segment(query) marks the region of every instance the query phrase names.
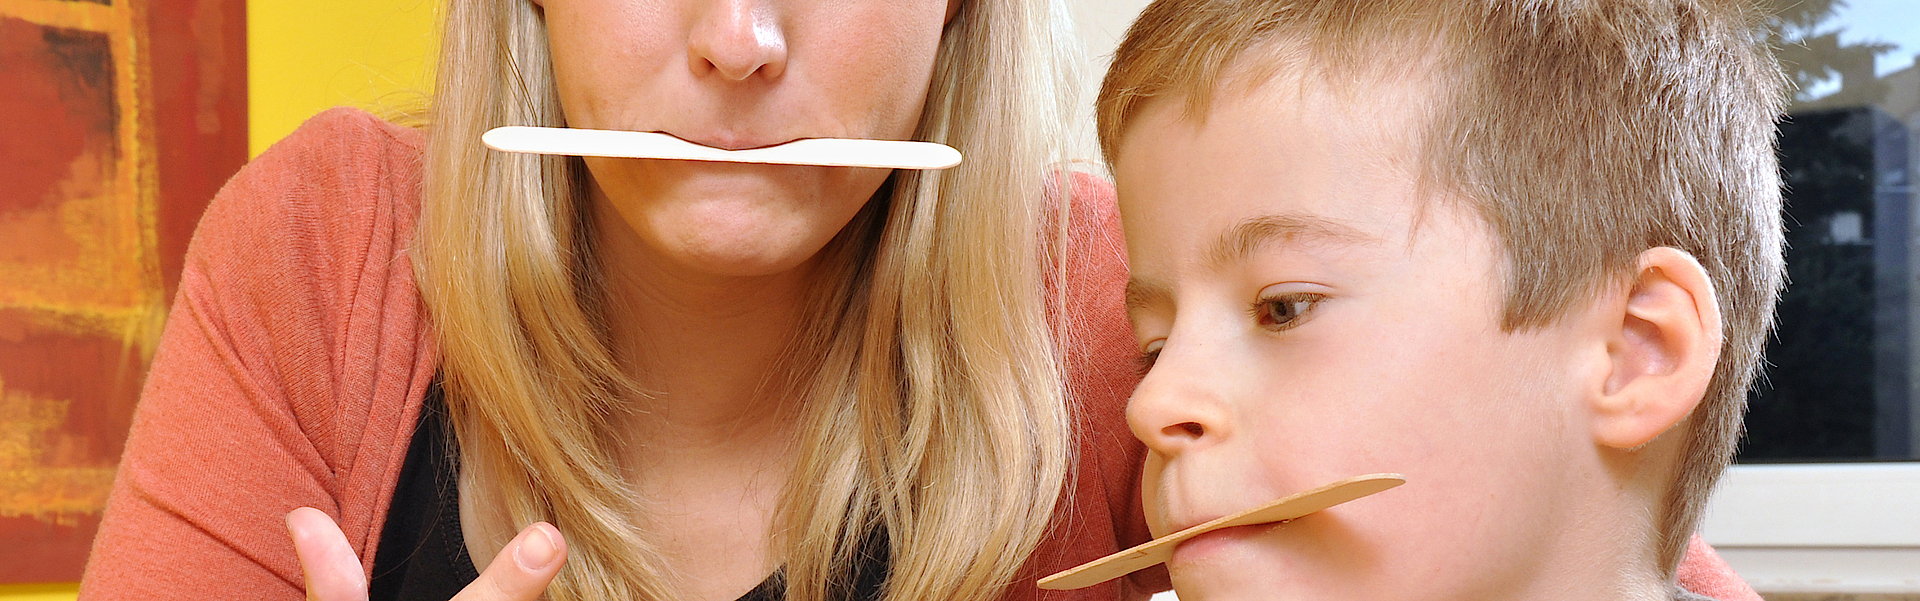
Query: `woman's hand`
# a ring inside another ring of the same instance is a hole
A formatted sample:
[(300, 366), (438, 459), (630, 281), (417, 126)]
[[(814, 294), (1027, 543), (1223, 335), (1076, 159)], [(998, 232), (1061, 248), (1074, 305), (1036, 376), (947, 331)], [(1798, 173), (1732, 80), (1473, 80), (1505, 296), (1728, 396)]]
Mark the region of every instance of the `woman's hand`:
[[(302, 507), (287, 514), (287, 524), (302, 567), (308, 601), (366, 601), (368, 584), (360, 562), (332, 517), (317, 509)], [(540, 521), (523, 529), (493, 560), (479, 577), (454, 597), (454, 601), (532, 601), (540, 596), (565, 562), (566, 542), (554, 526)]]

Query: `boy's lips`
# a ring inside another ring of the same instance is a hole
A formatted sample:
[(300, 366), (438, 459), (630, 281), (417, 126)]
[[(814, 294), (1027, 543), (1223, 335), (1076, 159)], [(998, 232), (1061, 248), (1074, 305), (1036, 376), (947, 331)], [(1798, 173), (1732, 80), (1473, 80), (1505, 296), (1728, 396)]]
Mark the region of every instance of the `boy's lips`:
[(1208, 531), (1181, 542), (1176, 545), (1168, 562), (1169, 566), (1200, 560), (1223, 549), (1233, 546), (1252, 538), (1259, 537), (1291, 522), (1291, 520), (1280, 521), (1236, 526)]
[[(1232, 510), (1227, 512), (1211, 512), (1207, 513), (1187, 512), (1178, 512), (1184, 514), (1178, 518), (1171, 518), (1165, 521), (1167, 525), (1166, 531), (1157, 534), (1156, 538), (1185, 530), (1198, 525), (1210, 522), (1237, 512)], [(1249, 503), (1246, 507), (1253, 507)]]
[[(1155, 538), (1165, 536), (1232, 515), (1240, 514), (1250, 509), (1271, 503), (1276, 499), (1288, 495), (1284, 493), (1268, 492), (1270, 487), (1251, 485), (1232, 485), (1222, 488), (1236, 491), (1231, 497), (1200, 498), (1171, 494), (1162, 497), (1159, 507), (1166, 509), (1160, 515), (1166, 528), (1164, 532), (1155, 533)], [(1219, 484), (1208, 482), (1215, 486)]]
[(1378, 473), (1351, 477), (1246, 509), (1236, 514), (1225, 516), (1181, 530), (1041, 579), (1038, 584), (1042, 589), (1057, 590), (1083, 588), (1170, 560), (1179, 546), (1188, 541), (1216, 530), (1226, 530), (1251, 526), (1257, 527), (1290, 520), (1311, 514), (1333, 506), (1399, 486), (1405, 482), (1404, 476), (1394, 473)]

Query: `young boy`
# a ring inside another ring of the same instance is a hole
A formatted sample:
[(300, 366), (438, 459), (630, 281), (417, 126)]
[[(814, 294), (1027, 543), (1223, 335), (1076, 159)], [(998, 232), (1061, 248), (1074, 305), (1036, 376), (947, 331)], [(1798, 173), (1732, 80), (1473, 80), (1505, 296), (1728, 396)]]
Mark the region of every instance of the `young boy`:
[(1729, 459), (1782, 276), (1779, 182), (1773, 143), (1785, 82), (1760, 40), (1757, 18), (1730, 0), (1161, 0), (1147, 8), (1120, 47), (1097, 104), (1102, 145), (1114, 169), (1133, 272), (1127, 300), (1148, 372), (1127, 410), (1131, 426), (1150, 448), (1143, 489), (1156, 536), (1351, 475), (1403, 472), (1405, 486), (1288, 523), (1216, 531), (1180, 545), (1168, 566), (1182, 601), (1229, 599), (1454, 600), (1698, 599), (1672, 582), (1707, 495)]

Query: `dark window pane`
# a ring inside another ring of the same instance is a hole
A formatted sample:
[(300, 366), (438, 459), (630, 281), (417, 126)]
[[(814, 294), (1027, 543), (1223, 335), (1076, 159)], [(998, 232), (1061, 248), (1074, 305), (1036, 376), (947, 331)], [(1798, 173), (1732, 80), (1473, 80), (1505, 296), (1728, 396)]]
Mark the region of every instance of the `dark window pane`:
[(1916, 136), (1911, 128), (1920, 114), (1920, 71), (1909, 58), (1920, 43), (1920, 7), (1904, 2), (1854, 0), (1850, 3), (1792, 0), (1772, 25), (1787, 70), (1801, 87), (1781, 132), (1781, 159), (1787, 185), (1786, 205), (1788, 286), (1779, 305), (1779, 331), (1769, 346), (1765, 376), (1752, 395), (1741, 462), (1824, 460), (1910, 460), (1920, 456), (1920, 412), (1915, 412), (1920, 356), (1914, 347), (1920, 324), (1914, 251), (1920, 247), (1911, 209), (1915, 200), (1910, 184)]

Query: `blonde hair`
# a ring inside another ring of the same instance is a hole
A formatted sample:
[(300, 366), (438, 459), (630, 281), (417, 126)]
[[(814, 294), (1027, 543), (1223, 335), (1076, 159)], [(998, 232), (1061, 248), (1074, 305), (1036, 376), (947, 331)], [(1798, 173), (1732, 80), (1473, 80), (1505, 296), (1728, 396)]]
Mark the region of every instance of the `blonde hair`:
[[(1068, 189), (1048, 181), (1064, 158), (1060, 125), (1070, 113), (1070, 66), (1053, 58), (1066, 45), (1058, 0), (967, 1), (946, 30), (916, 137), (959, 147), (967, 162), (946, 172), (897, 172), (823, 253), (840, 278), (823, 281), (806, 305), (809, 327), (791, 349), (803, 433), (795, 467), (774, 524), (789, 600), (816, 601), (844, 591), (865, 537), (883, 534), (891, 557), (885, 599), (996, 599), (1036, 547), (1067, 482), (1071, 426), (1043, 282), (1054, 265), (1046, 239), (1061, 230), (1043, 227)], [(635, 388), (613, 359), (601, 308), (601, 271), (588, 235), (594, 225), (582, 193), (587, 175), (578, 159), (496, 153), (479, 144), (480, 133), (500, 125), (565, 126), (551, 75), (542, 14), (526, 0), (455, 0), (448, 9), (425, 167), (424, 209), (414, 252), (419, 283), (444, 352), (442, 373), (464, 471), (506, 514), (480, 517), (494, 530), (510, 533), (535, 520), (551, 520), (570, 541), (570, 561), (548, 591), (553, 599), (671, 599), (674, 588), (636, 516), (646, 511), (617, 462), (622, 446), (611, 426)]]
[(1782, 112), (1787, 82), (1763, 42), (1756, 8), (1733, 0), (1159, 0), (1146, 9), (1120, 45), (1096, 103), (1101, 147), (1111, 160), (1130, 119), (1156, 97), (1185, 98), (1187, 116), (1199, 119), (1226, 73), (1252, 72), (1247, 85), (1283, 67), (1323, 75), (1326, 82), (1405, 78), (1426, 82), (1433, 95), (1418, 142), (1426, 165), (1424, 179), (1472, 205), (1501, 238), (1508, 259), (1502, 325), (1507, 332), (1547, 326), (1590, 301), (1601, 287), (1631, 272), (1641, 251), (1668, 246), (1691, 253), (1706, 269), (1718, 293), (1726, 339), (1708, 390), (1690, 419), (1686, 440), (1654, 541), (1666, 575), (1672, 577), (1699, 519), (1700, 510), (1735, 449), (1748, 394), (1771, 324), (1783, 274), (1780, 180), (1775, 152), (1775, 121)]

